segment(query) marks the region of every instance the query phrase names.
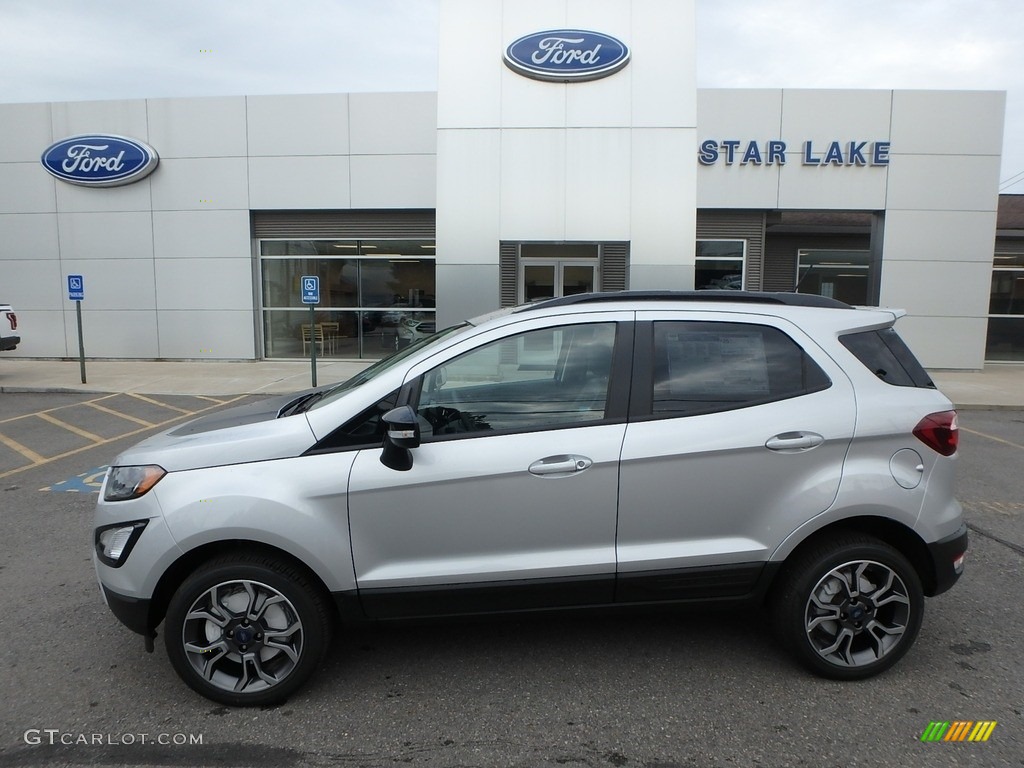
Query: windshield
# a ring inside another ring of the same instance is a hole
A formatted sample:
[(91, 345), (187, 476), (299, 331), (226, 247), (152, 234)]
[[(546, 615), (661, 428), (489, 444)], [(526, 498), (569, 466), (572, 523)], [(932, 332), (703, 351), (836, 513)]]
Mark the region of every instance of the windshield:
[(384, 373), (407, 358), (451, 336), (469, 326), (469, 323), (462, 323), (442, 330), (432, 335), (419, 340), (387, 357), (383, 358), (351, 378), (324, 392), (322, 396), (309, 408), (312, 410), (323, 406), (340, 396)]

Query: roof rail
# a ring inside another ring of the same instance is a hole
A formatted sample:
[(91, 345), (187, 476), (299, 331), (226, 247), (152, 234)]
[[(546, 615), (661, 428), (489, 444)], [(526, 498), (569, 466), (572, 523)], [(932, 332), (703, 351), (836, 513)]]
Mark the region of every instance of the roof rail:
[(628, 290), (622, 291), (585, 293), (544, 300), (520, 306), (515, 312), (582, 304), (623, 301), (630, 302), (718, 302), (783, 305), (821, 308), (854, 309), (850, 305), (832, 298), (809, 294), (782, 292), (758, 292), (727, 290), (711, 290), (691, 291)]

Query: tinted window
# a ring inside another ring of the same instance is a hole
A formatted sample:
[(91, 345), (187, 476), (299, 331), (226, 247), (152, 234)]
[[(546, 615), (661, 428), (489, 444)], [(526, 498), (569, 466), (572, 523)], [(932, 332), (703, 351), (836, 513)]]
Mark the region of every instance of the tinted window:
[(732, 409), (799, 396), (827, 388), (831, 383), (827, 376), (791, 338), (775, 328), (749, 324), (693, 322), (655, 322), (654, 329), (653, 413), (664, 415), (687, 415)]
[(841, 343), (865, 366), (886, 383), (897, 386), (934, 388), (933, 382), (909, 349), (893, 328), (843, 335), (840, 339)]
[(539, 429), (599, 421), (605, 417), (615, 331), (614, 322), (560, 327), (527, 332), (483, 346), (446, 363), (423, 376), (418, 411), (425, 423), (423, 430), (424, 438), (464, 433)]
[(372, 406), (366, 409), (335, 430), (315, 446), (313, 452), (331, 451), (367, 447), (382, 446), (386, 429), (381, 417), (397, 405), (399, 390), (395, 390)]

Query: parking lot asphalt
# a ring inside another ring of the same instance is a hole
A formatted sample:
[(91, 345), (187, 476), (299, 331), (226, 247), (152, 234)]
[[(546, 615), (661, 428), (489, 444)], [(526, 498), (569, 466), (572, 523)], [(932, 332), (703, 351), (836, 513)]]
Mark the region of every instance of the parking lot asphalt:
[[(1019, 765), (1024, 749), (1024, 659), (1019, 638), (1024, 629), (1024, 611), (1016, 598), (1024, 559), (1024, 412), (963, 411), (958, 491), (972, 533), (967, 572), (954, 590), (928, 601), (922, 634), (907, 658), (884, 676), (850, 685), (806, 675), (772, 642), (765, 615), (664, 613), (611, 617), (569, 616), (354, 629), (341, 633), (317, 678), (282, 706), (247, 711), (216, 706), (189, 691), (172, 672), (160, 639), (153, 655), (104, 608), (89, 559), (98, 468), (139, 435), (116, 433), (145, 427), (94, 407), (121, 408), (134, 418), (156, 424), (194, 409), (219, 409), (218, 398), (29, 393), (0, 396), (0, 421), (35, 416), (19, 436), (45, 460), (51, 453), (28, 433), (55, 427), (41, 412), (110, 443), (96, 443), (78, 434), (83, 449), (8, 473), (0, 483), (0, 579), (0, 614), (10, 639), (0, 650), (0, 768), (43, 765), (246, 766), (314, 766), (516, 768), (590, 767), (687, 768), (740, 766)], [(997, 724), (985, 743), (925, 743), (921, 737), (934, 721), (983, 721)]]
[(228, 405), (239, 404), (248, 397), (241, 395), (225, 396), (147, 395), (136, 393), (86, 394), (72, 393), (6, 393), (0, 411), (0, 480), (27, 470), (79, 455), (91, 449), (104, 447), (125, 438), (138, 437)]

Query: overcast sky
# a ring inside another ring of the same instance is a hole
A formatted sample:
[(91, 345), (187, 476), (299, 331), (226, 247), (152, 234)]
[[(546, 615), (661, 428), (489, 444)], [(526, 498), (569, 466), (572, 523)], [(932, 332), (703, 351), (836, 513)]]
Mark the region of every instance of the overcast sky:
[[(366, 91), (419, 91), (436, 89), (438, 2), (431, 0), (0, 0), (0, 102), (51, 101), (188, 96)], [(699, 87), (996, 89), (1007, 91), (1007, 113), (1001, 191), (1024, 194), (1024, 76), (1024, 1), (1008, 0), (697, 0), (697, 74)]]

